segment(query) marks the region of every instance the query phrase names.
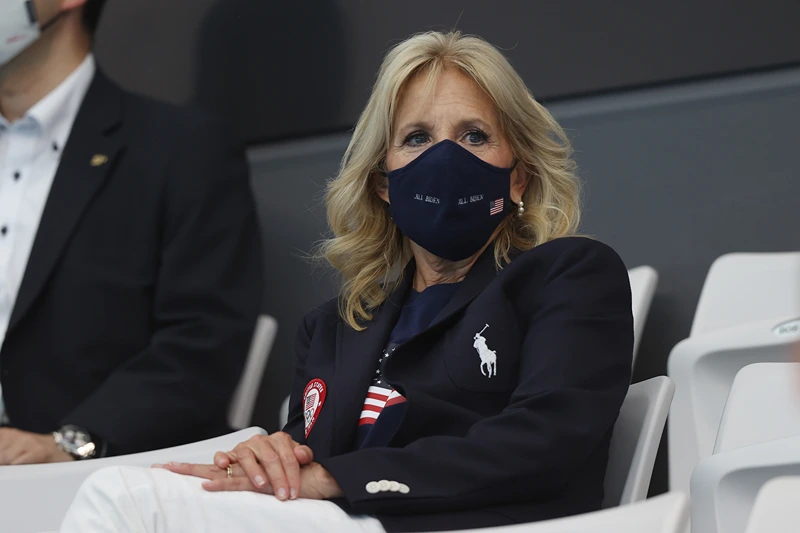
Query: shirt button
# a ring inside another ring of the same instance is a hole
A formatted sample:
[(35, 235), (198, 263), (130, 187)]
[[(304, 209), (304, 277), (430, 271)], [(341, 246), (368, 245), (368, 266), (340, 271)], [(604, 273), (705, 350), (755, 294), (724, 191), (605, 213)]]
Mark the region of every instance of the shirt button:
[(21, 175), (22, 174), (18, 171), (16, 171), (13, 176), (14, 180), (17, 181), (20, 179)]
[(5, 225), (0, 228), (0, 235), (5, 236), (8, 232), (8, 227)]
[(367, 483), (366, 487), (365, 487), (367, 492), (371, 494), (375, 494), (379, 492), (380, 488), (378, 483), (374, 481)]
[(398, 492), (400, 488), (400, 484), (398, 482), (394, 481), (390, 481), (389, 486), (389, 491), (394, 492)]
[(399, 492), (403, 494), (407, 494), (410, 492), (410, 488), (405, 484), (401, 484), (403, 483), (399, 484)]
[(389, 481), (384, 479), (385, 480), (380, 480), (378, 483), (380, 491), (385, 492), (390, 490), (390, 483)]

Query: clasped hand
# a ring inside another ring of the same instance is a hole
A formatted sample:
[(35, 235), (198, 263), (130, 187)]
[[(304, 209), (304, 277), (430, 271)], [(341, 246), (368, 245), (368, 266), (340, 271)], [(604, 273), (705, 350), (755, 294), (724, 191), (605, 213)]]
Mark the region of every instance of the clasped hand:
[[(315, 462), (312, 450), (307, 446), (297, 443), (286, 433), (281, 432), (266, 436), (257, 435), (236, 446), (232, 451), (215, 453), (213, 465), (174, 463), (154, 466), (166, 469), (175, 473), (207, 479), (202, 486), (209, 491), (250, 491), (273, 495), (280, 500), (303, 498), (312, 499), (328, 499), (343, 495), (339, 485), (321, 464)], [(231, 477), (228, 476), (228, 466), (231, 466)]]

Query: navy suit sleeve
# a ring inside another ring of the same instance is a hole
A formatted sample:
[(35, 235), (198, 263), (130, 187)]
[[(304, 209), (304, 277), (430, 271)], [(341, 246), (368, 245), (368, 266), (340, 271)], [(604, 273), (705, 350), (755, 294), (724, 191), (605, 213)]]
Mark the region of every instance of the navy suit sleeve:
[(295, 442), (305, 442), (304, 425), (301, 399), (306, 383), (304, 368), (311, 341), (311, 333), (314, 329), (315, 313), (312, 313), (305, 317), (297, 333), (295, 347), (296, 359), (293, 378), (291, 383), (289, 409), (287, 423), (282, 431), (290, 435)]
[(149, 345), (122, 364), (76, 409), (63, 418), (63, 422), (82, 426), (106, 441), (112, 454), (130, 453), (185, 442), (185, 436), (224, 431), (228, 406), (243, 367), (256, 318), (261, 306), (263, 288), (261, 246), (255, 207), (249, 183), (249, 173), (243, 150), (220, 124), (198, 118), (187, 131), (165, 169), (159, 273), (153, 287), (152, 336)]
[[(375, 514), (438, 512), (553, 498), (587, 458), (601, 446), (615, 422), (629, 385), (633, 338), (630, 287), (626, 269), (616, 253), (601, 243), (585, 240), (586, 244), (572, 248), (555, 260), (543, 286), (526, 289), (525, 276), (519, 276), (519, 302), (531, 302), (523, 314), (527, 320), (518, 385), (503, 412), (476, 423), (464, 437), (434, 436), (417, 440), (403, 448), (368, 448), (320, 461), (340, 485), (353, 512)], [(367, 482), (384, 479), (406, 484), (410, 491), (369, 493), (365, 488)]]

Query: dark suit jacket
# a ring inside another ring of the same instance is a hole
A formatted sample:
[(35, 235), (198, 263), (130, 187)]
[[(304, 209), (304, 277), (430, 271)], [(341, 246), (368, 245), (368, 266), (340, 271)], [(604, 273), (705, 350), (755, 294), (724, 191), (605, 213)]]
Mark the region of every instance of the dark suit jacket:
[(0, 355), (0, 376), (7, 412), (14, 427), (43, 434), (68, 423), (79, 425), (105, 440), (111, 454), (130, 453), (188, 442), (225, 432), (228, 402), (242, 370), (262, 296), (261, 248), (244, 153), (221, 124), (196, 113), (126, 93), (98, 72), (79, 111), (48, 198)]
[[(481, 527), (533, 521), (592, 511), (600, 508), (611, 432), (629, 385), (633, 340), (633, 326), (630, 289), (626, 268), (613, 249), (585, 238), (565, 238), (549, 242), (517, 256), (498, 273), (490, 250), (477, 261), (446, 308), (429, 328), (396, 349), (384, 369), (384, 378), (408, 399), (405, 417), (385, 447), (352, 450), (362, 405), (379, 355), (387, 340), (412, 281), (414, 265), (408, 267), (403, 282), (362, 333), (350, 328), (337, 315), (337, 301), (331, 301), (307, 316), (299, 332), (289, 421), (285, 429), (297, 442), (306, 442), (345, 492), (343, 506), (351, 512), (377, 515), (388, 531), (427, 531)], [(306, 441), (300, 400), (307, 382), (321, 378), (327, 386), (326, 399)], [(496, 353), (496, 376), (483, 375), (473, 337), (487, 325), (484, 335), (488, 347)], [(368, 491), (368, 483), (383, 480), (407, 484), (408, 492)]]

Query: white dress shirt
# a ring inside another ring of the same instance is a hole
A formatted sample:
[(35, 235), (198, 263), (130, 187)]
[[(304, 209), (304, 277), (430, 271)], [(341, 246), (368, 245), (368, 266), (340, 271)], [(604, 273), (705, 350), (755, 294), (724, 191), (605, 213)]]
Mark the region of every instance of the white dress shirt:
[[(0, 349), (4, 341), (8, 325), (44, 209), (61, 157), (80, 107), (94, 77), (96, 67), (93, 55), (89, 54), (79, 67), (54, 90), (32, 107), (23, 118), (11, 123), (0, 114)], [(2, 397), (0, 393), (0, 420), (3, 412)]]

